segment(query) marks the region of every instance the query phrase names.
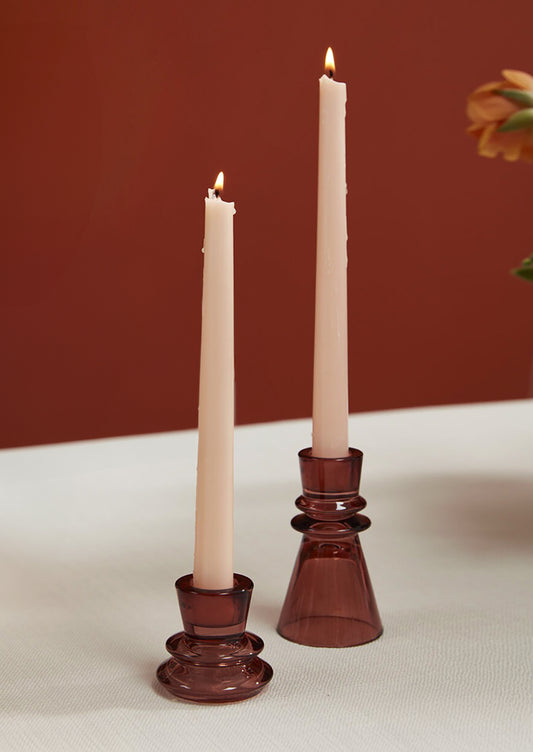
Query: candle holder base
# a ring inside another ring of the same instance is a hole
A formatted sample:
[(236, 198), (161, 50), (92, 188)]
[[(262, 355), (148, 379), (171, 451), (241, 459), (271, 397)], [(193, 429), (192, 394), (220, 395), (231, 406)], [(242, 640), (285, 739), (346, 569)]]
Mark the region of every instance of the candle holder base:
[(172, 657), (157, 668), (157, 679), (168, 692), (181, 699), (199, 703), (222, 703), (244, 700), (257, 694), (269, 683), (273, 674), (271, 666), (258, 656), (265, 645), (260, 637), (245, 631), (247, 617), (253, 586), (252, 580), (242, 575), (234, 574), (234, 588), (219, 590), (204, 590), (193, 587), (191, 574), (182, 577), (175, 583), (184, 627), (184, 631), (170, 637), (165, 645)]
[(303, 537), (278, 624), (278, 633), (287, 639), (300, 644), (317, 647), (347, 647), (360, 645), (377, 639), (382, 633), (383, 629), (358, 534), (370, 527), (370, 520), (358, 512), (366, 506), (366, 501), (358, 495), (363, 454), (359, 450), (350, 449), (347, 458), (325, 458), (313, 457), (309, 448), (299, 453), (303, 492), (295, 503), (302, 513), (293, 518), (291, 524)]

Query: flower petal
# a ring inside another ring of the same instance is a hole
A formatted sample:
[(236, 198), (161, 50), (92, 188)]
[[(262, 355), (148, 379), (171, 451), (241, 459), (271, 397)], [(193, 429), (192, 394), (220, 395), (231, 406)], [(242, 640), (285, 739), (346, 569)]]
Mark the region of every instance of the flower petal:
[(507, 161), (517, 161), (520, 157), (523, 141), (523, 139), (519, 133), (507, 133), (505, 139), (501, 143), (504, 159)]
[(492, 157), (497, 156), (499, 149), (497, 148), (497, 144), (492, 143), (492, 137), (496, 130), (496, 125), (492, 124), (487, 126), (483, 131), (480, 136), (478, 144), (478, 152), (481, 156)]
[(502, 121), (507, 119), (519, 109), (517, 105), (501, 96), (490, 93), (485, 93), (477, 96), (473, 95), (469, 97), (467, 104), (467, 116), (475, 123), (484, 123), (488, 124), (495, 121)]
[(528, 162), (533, 162), (533, 148), (531, 147), (523, 147), (521, 151), (520, 158), (522, 160)]
[(501, 88), (505, 86), (505, 81), (500, 81), (498, 82), (490, 82), (482, 85), (475, 89), (471, 96), (474, 96), (481, 93), (490, 92), (494, 91), (496, 89)]
[(530, 132), (526, 132), (524, 136), (522, 143), (521, 153), (520, 158), (528, 162), (533, 162), (533, 134)]
[(521, 71), (510, 69), (506, 69), (501, 72), (502, 74), (507, 81), (519, 88), (533, 91), (533, 76), (527, 73)]

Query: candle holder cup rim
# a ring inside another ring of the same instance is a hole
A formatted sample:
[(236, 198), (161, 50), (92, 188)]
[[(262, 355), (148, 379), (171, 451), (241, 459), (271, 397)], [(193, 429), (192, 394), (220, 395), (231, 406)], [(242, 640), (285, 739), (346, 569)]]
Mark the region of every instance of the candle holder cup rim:
[(325, 462), (339, 463), (346, 462), (352, 462), (363, 458), (363, 453), (361, 450), (351, 447), (348, 448), (348, 453), (346, 456), (336, 457), (325, 457), (314, 455), (312, 453), (312, 447), (306, 447), (298, 452), (298, 456), (301, 460), (308, 461), (313, 460)]
[(233, 575), (234, 583), (233, 587), (220, 589), (205, 589), (194, 586), (194, 581), (193, 574), (189, 573), (178, 578), (175, 583), (176, 590), (186, 593), (196, 594), (204, 596), (220, 596), (220, 595), (250, 592), (254, 589), (252, 580), (244, 575), (235, 573)]
[[(342, 457), (317, 457), (312, 454), (312, 448), (308, 447), (299, 452), (299, 459), (303, 496), (307, 501), (318, 500), (324, 512), (329, 508), (334, 511), (337, 501), (354, 499), (359, 497), (359, 487), (364, 454), (361, 450), (349, 447), (347, 455)], [(354, 506), (351, 501), (348, 506)], [(311, 511), (303, 508), (302, 511)], [(326, 502), (328, 506), (324, 506)]]

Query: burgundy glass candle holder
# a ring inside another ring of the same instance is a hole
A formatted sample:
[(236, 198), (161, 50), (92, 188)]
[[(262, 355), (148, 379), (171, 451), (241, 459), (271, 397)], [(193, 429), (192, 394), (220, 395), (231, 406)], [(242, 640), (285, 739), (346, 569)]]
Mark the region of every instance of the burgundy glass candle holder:
[(346, 647), (360, 645), (378, 638), (383, 630), (372, 587), (358, 535), (370, 526), (370, 519), (358, 513), (366, 506), (366, 502), (359, 494), (359, 488), (363, 455), (361, 451), (350, 448), (348, 457), (324, 458), (311, 456), (311, 448), (299, 452), (303, 492), (295, 504), (302, 513), (292, 519), (292, 527), (303, 535), (302, 540), (278, 624), (278, 632), (287, 639), (305, 645), (320, 647)]
[(271, 679), (273, 674), (271, 666), (257, 656), (265, 646), (260, 637), (245, 631), (253, 584), (249, 578), (239, 574), (234, 574), (234, 587), (220, 590), (204, 590), (193, 587), (193, 578), (190, 573), (177, 580), (176, 587), (184, 630), (167, 639), (166, 648), (172, 657), (157, 668), (157, 678), (161, 685), (173, 695), (182, 699), (202, 703), (220, 703), (238, 701), (252, 697), (263, 689)]

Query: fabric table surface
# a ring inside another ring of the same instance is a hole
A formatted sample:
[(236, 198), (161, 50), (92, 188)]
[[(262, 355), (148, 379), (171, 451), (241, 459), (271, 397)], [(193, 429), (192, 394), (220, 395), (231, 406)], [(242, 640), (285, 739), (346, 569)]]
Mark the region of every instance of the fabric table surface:
[(265, 639), (264, 658), (274, 667), (274, 678), (265, 692), (245, 702), (215, 706), (197, 705), (166, 699), (153, 683), (156, 666), (167, 657), (163, 643), (181, 626), (173, 580), (192, 569), (197, 435), (188, 431), (0, 451), (1, 526), (0, 703), (0, 750), (141, 751), (368, 750), (375, 752), (497, 751), (532, 752), (532, 708), (533, 400), (379, 412), (350, 416), (351, 443), (365, 452), (361, 490), (373, 525), (360, 536), (384, 625), (384, 635), (373, 643), (349, 649), (317, 649), (289, 643), (274, 631), (300, 540), (289, 524), (300, 489), (297, 451), (310, 443), (309, 419), (238, 427), (235, 442), (236, 494), (235, 512), (236, 568), (255, 582), (248, 628)]

